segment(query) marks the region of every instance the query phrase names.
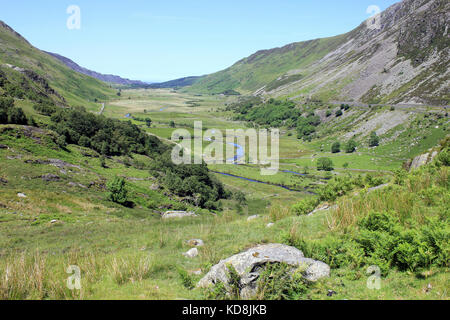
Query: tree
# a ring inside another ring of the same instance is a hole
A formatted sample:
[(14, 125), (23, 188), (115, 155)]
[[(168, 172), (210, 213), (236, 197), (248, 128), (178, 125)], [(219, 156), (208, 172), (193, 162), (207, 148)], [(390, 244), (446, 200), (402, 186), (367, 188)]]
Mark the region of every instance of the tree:
[(233, 195), (234, 199), (241, 205), (245, 204), (247, 200), (245, 194), (241, 191), (236, 191)]
[(339, 153), (341, 151), (341, 147), (340, 142), (336, 142), (332, 145), (331, 152), (334, 153)]
[(120, 177), (116, 177), (111, 181), (107, 183), (107, 188), (109, 192), (108, 195), (108, 200), (112, 201), (119, 204), (124, 205), (127, 203), (127, 197), (128, 191), (127, 191), (125, 179)]
[(348, 153), (352, 153), (356, 151), (357, 144), (356, 144), (355, 140), (352, 139), (348, 141), (345, 147), (345, 152)]
[(104, 141), (101, 146), (101, 154), (104, 155), (108, 155), (109, 153), (109, 149), (108, 142), (106, 141)]
[(146, 118), (145, 121), (148, 128), (150, 128), (152, 123), (152, 120), (150, 118)]
[(333, 163), (331, 159), (323, 157), (323, 158), (318, 159), (317, 164), (317, 170), (322, 171), (331, 171), (335, 168), (333, 168)]
[(0, 124), (4, 124), (8, 123), (8, 111), (13, 108), (14, 104), (14, 100), (11, 98), (4, 98), (0, 97)]
[(79, 140), (78, 145), (82, 146), (83, 147), (89, 148), (90, 147), (90, 143), (91, 143), (89, 138), (85, 136), (81, 136), (81, 138)]
[(343, 168), (346, 169), (349, 167), (349, 163), (347, 162), (343, 164)]
[(172, 121), (170, 121), (169, 125), (171, 128), (175, 128), (175, 123), (172, 119)]
[(20, 108), (16, 108), (12, 107), (14, 108), (10, 108), (7, 113), (8, 115), (8, 123), (14, 124), (25, 125), (29, 122), (28, 121), (22, 109)]
[(343, 115), (343, 112), (341, 110), (337, 110), (335, 115), (337, 116), (335, 117), (339, 117)]
[(375, 147), (379, 146), (379, 140), (380, 140), (375, 131), (373, 131), (370, 136), (369, 141), (369, 147)]

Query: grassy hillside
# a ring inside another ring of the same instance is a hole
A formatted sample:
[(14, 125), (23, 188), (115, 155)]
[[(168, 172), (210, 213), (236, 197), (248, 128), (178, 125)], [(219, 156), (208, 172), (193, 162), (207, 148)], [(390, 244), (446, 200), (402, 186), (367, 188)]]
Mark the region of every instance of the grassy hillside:
[[(19, 81), (18, 84), (22, 81), (30, 81), (30, 77), (22, 72), (12, 69), (5, 64), (7, 64), (27, 70), (31, 70), (39, 76), (48, 81), (49, 85), (60, 95), (65, 98), (66, 104), (74, 106), (81, 105), (87, 106), (92, 105), (95, 99), (102, 101), (107, 100), (114, 96), (115, 92), (109, 85), (93, 78), (83, 75), (71, 70), (58, 60), (43, 52), (34, 47), (23, 38), (4, 23), (0, 21), (0, 70), (12, 81)], [(61, 98), (55, 102), (62, 103)]]
[(447, 105), (450, 101), (447, 88), (450, 41), (447, 33), (449, 2), (444, 0), (404, 0), (395, 4), (380, 14), (380, 28), (371, 29), (364, 21), (360, 26), (345, 34), (333, 37), (290, 44), (280, 48), (260, 51), (224, 70), (207, 76), (196, 83), (186, 91), (219, 94), (231, 90), (246, 94), (250, 93), (264, 97), (285, 97), (303, 102), (309, 100), (359, 102), (374, 104), (378, 103)]
[[(150, 159), (144, 156), (107, 158), (103, 168), (96, 152), (70, 144), (64, 151), (55, 144), (51, 132), (27, 127), (9, 125), (0, 127), (0, 180), (2, 195), (0, 202), (0, 299), (190, 299), (221, 298), (210, 292), (192, 287), (218, 261), (258, 243), (284, 243), (298, 247), (307, 255), (328, 262), (332, 267), (332, 276), (290, 293), (301, 299), (448, 299), (448, 264), (449, 236), (447, 203), (449, 195), (448, 174), (448, 145), (436, 162), (413, 173), (401, 172), (395, 175), (389, 188), (371, 192), (356, 179), (352, 188), (344, 179), (338, 179), (322, 194), (338, 205), (330, 211), (320, 211), (310, 216), (300, 214), (299, 205), (292, 209), (276, 203), (267, 208), (264, 202), (251, 208), (248, 214), (259, 213), (261, 218), (248, 222), (247, 215), (237, 214), (233, 200), (226, 204), (224, 212), (215, 216), (204, 212), (197, 218), (175, 221), (162, 221), (157, 211), (161, 208), (180, 205), (179, 201), (149, 188), (156, 182), (145, 168)], [(108, 200), (105, 183), (117, 174), (126, 178), (130, 198), (136, 205), (132, 208), (121, 206)], [(371, 263), (382, 267), (381, 290), (372, 290), (367, 287), (366, 269)], [(81, 267), (82, 289), (71, 291), (66, 286), (68, 265)], [(191, 260), (181, 254), (191, 248), (186, 241), (193, 238), (205, 240), (205, 246), (199, 248), (199, 256)], [(269, 291), (271, 298), (290, 297), (275, 287)], [(382, 256), (387, 244), (395, 246), (397, 255)], [(265, 228), (268, 222), (276, 223), (272, 228)], [(337, 293), (327, 297), (328, 290), (332, 290)], [(339, 197), (343, 190), (347, 195), (343, 198)], [(380, 225), (393, 229), (380, 229)]]
[(299, 68), (306, 68), (316, 61), (324, 57), (325, 55), (334, 50), (345, 40), (345, 36), (337, 36), (337, 37), (318, 39), (309, 41), (290, 44), (284, 47), (268, 50), (262, 50), (238, 62), (229, 68), (223, 71), (209, 75), (194, 84), (189, 90), (196, 91), (214, 93), (222, 93), (228, 90), (238, 90), (242, 92), (253, 92), (267, 84), (276, 81), (280, 76), (284, 75), (287, 71)]

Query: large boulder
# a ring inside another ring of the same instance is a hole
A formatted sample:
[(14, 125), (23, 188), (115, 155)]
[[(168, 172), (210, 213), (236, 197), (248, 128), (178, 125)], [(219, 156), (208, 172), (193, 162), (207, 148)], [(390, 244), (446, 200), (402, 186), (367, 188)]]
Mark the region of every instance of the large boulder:
[(242, 298), (250, 298), (257, 293), (257, 281), (264, 266), (268, 264), (283, 263), (296, 268), (300, 267), (304, 270), (303, 275), (306, 280), (314, 282), (321, 278), (329, 276), (330, 272), (330, 267), (325, 263), (304, 257), (303, 252), (293, 247), (281, 244), (269, 244), (257, 246), (241, 253), (237, 254), (219, 262), (217, 265), (213, 266), (209, 272), (198, 282), (198, 287), (206, 288), (220, 282), (228, 284), (228, 266), (232, 265), (240, 277), (241, 294)]

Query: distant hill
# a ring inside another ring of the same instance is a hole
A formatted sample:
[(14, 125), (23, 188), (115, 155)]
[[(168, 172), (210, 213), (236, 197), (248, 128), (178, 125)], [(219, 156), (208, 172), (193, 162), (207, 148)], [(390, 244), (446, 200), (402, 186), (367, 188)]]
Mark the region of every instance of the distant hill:
[(147, 85), (145, 86), (148, 88), (152, 88), (156, 89), (161, 88), (179, 88), (193, 85), (205, 77), (203, 76), (190, 76), (192, 77), (187, 77), (173, 80), (165, 82), (159, 83), (155, 83)]
[[(409, 103), (446, 105), (450, 102), (449, 83), (450, 32), (449, 28), (450, 4), (449, 0), (404, 0), (390, 7), (374, 19), (370, 19), (348, 33), (333, 37), (289, 44), (284, 47), (261, 51), (241, 60), (227, 69), (207, 76), (195, 83), (189, 90), (196, 92), (221, 93), (227, 90), (236, 90), (242, 93), (266, 96), (290, 98), (296, 100), (316, 99), (324, 101), (352, 101), (372, 104), (381, 103)], [(380, 21), (379, 28), (374, 28), (374, 21)]]
[(73, 70), (82, 74), (84, 74), (105, 82), (129, 86), (146, 86), (147, 84), (141, 81), (133, 80), (126, 79), (119, 76), (107, 74), (102, 74), (85, 68), (80, 66), (76, 63), (68, 58), (65, 57), (58, 54), (44, 51), (46, 53), (54, 57), (59, 60), (67, 66)]
[(24, 94), (29, 99), (34, 101), (47, 102), (52, 101), (58, 105), (86, 105), (91, 102), (105, 100), (115, 96), (116, 90), (110, 88), (110, 85), (86, 75), (76, 72), (57, 59), (32, 46), (29, 42), (5, 23), (0, 20), (0, 78), (2, 85), (0, 85), (0, 95), (6, 91), (20, 99)]

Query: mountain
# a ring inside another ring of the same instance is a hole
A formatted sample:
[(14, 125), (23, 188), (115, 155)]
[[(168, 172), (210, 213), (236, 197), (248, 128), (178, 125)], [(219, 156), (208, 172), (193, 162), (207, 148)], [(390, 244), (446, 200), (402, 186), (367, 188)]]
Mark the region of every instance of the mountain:
[(106, 100), (115, 95), (116, 91), (111, 88), (108, 84), (93, 78), (74, 71), (55, 58), (34, 47), (18, 33), (1, 20), (0, 22), (0, 96), (8, 93), (17, 98), (25, 97), (32, 101), (47, 102), (51, 101), (59, 105), (88, 105), (96, 100)]
[(132, 80), (126, 79), (119, 76), (107, 74), (102, 74), (85, 68), (80, 66), (76, 63), (68, 58), (62, 56), (58, 54), (44, 51), (46, 53), (52, 56), (57, 59), (63, 63), (68, 67), (77, 72), (97, 79), (105, 82), (129, 86), (138, 86), (140, 87), (148, 85), (142, 81)]
[(205, 77), (203, 76), (190, 76), (192, 77), (187, 77), (173, 80), (165, 82), (146, 85), (146, 87), (151, 88), (157, 89), (162, 88), (176, 88), (190, 86), (196, 83)]
[[(370, 103), (410, 103), (444, 105), (449, 103), (449, 78), (450, 34), (448, 26), (450, 11), (450, 3), (446, 0), (405, 0), (395, 4), (374, 18), (366, 21), (352, 31), (339, 36), (289, 44), (280, 48), (259, 51), (252, 55), (239, 61), (227, 69), (207, 76), (193, 85), (189, 90), (200, 92), (221, 93), (227, 90), (237, 90), (243, 93), (265, 96), (284, 97), (296, 100), (317, 99), (324, 101), (350, 101)], [(373, 27), (378, 20), (380, 28)]]

